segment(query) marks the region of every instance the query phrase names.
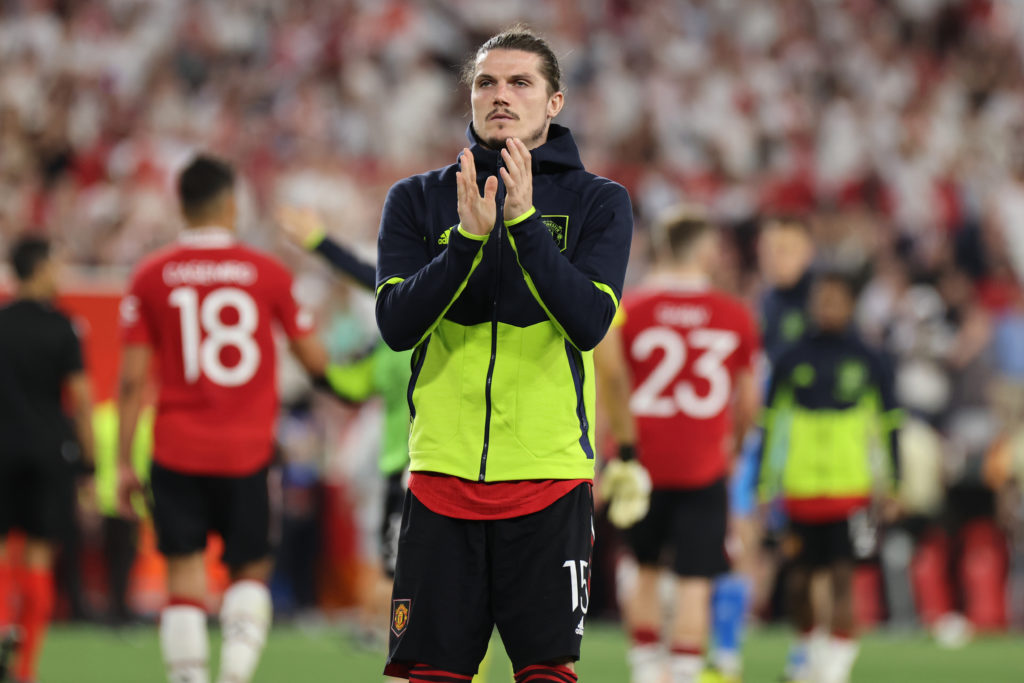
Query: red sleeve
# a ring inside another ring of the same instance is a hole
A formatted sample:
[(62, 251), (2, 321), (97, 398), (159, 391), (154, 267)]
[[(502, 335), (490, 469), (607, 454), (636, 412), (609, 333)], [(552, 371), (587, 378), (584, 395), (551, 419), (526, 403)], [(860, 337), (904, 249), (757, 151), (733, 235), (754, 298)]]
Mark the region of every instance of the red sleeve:
[(153, 338), (152, 329), (151, 312), (146, 309), (144, 291), (144, 271), (137, 271), (133, 277), (128, 291), (121, 301), (119, 307), (119, 315), (122, 340), (124, 344), (144, 344), (151, 345)]
[(273, 287), (274, 297), (274, 316), (279, 323), (289, 339), (294, 339), (304, 337), (313, 331), (313, 315), (296, 300), (294, 293), (294, 282), (291, 274), (283, 265), (273, 262), (275, 286)]

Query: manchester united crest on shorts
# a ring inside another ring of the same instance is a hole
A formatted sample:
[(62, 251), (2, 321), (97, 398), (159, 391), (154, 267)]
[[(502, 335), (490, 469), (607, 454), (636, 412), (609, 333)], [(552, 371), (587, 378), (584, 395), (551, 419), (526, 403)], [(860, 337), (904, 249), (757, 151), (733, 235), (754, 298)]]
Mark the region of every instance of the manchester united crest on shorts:
[(407, 627), (409, 621), (411, 608), (411, 600), (407, 599), (397, 599), (393, 601), (391, 623), (391, 629), (396, 637), (400, 637), (404, 632)]

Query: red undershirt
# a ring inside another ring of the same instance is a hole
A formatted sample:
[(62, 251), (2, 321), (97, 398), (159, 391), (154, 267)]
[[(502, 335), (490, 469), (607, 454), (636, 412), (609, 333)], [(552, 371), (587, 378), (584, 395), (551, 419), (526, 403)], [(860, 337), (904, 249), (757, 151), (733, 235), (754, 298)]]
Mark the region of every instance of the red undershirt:
[(591, 484), (591, 479), (555, 480), (528, 480), (485, 483), (467, 480), (452, 476), (429, 472), (411, 472), (409, 480), (409, 489), (422, 504), (435, 513), (454, 518), (473, 520), (493, 520), (513, 518), (537, 512), (549, 506), (583, 483)]
[(847, 519), (858, 510), (867, 506), (871, 500), (865, 496), (852, 496), (848, 497), (824, 497), (804, 499), (784, 498), (784, 507), (789, 518), (796, 522), (813, 524), (834, 522)]

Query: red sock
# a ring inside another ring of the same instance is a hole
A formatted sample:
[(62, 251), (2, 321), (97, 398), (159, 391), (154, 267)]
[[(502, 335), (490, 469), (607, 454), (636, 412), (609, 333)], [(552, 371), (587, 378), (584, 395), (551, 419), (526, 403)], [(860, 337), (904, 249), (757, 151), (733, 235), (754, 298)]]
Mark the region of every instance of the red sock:
[(445, 671), (425, 664), (416, 664), (411, 667), (409, 674), (409, 683), (467, 683), (472, 680), (472, 676)]
[(515, 673), (515, 683), (577, 683), (578, 679), (576, 675), (568, 666), (562, 665), (552, 665), (541, 664), (528, 666), (518, 672)]
[(652, 628), (639, 627), (635, 628), (631, 631), (631, 637), (632, 645), (636, 646), (655, 645), (660, 644), (660, 637), (658, 631)]
[(8, 559), (0, 560), (0, 628), (8, 626), (13, 623), (13, 605), (15, 592), (14, 571)]
[(205, 603), (200, 600), (198, 600), (191, 598), (172, 595), (168, 598), (167, 607), (176, 606), (188, 606), (195, 607), (201, 610), (205, 613), (207, 610)]
[(673, 644), (670, 651), (672, 655), (678, 655), (703, 656), (703, 648), (699, 646), (695, 646), (687, 644)]
[(36, 663), (50, 618), (54, 601), (54, 589), (51, 570), (23, 569), (19, 574), (22, 599), (21, 619), (20, 624), (23, 630), (24, 639), (19, 649), (19, 658), (17, 670), (17, 677), (22, 680), (35, 680)]

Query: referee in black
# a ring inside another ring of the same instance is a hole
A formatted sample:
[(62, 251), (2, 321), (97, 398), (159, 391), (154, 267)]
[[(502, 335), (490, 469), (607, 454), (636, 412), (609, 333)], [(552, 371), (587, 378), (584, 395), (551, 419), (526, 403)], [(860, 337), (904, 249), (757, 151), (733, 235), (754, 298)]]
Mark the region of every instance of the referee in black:
[[(0, 308), (0, 640), (0, 680), (3, 680), (12, 643), (20, 643), (14, 678), (20, 681), (36, 681), (35, 665), (55, 599), (52, 575), (55, 546), (73, 515), (75, 472), (92, 463), (91, 390), (84, 368), (80, 343), (70, 320), (52, 306), (57, 293), (57, 264), (47, 240), (37, 236), (23, 236), (12, 245), (10, 259), (17, 287), (14, 299)], [(7, 535), (14, 528), (24, 532), (26, 539), (20, 565), (15, 568), (8, 553)], [(16, 595), (20, 598), (19, 619), (15, 620), (12, 607)]]

